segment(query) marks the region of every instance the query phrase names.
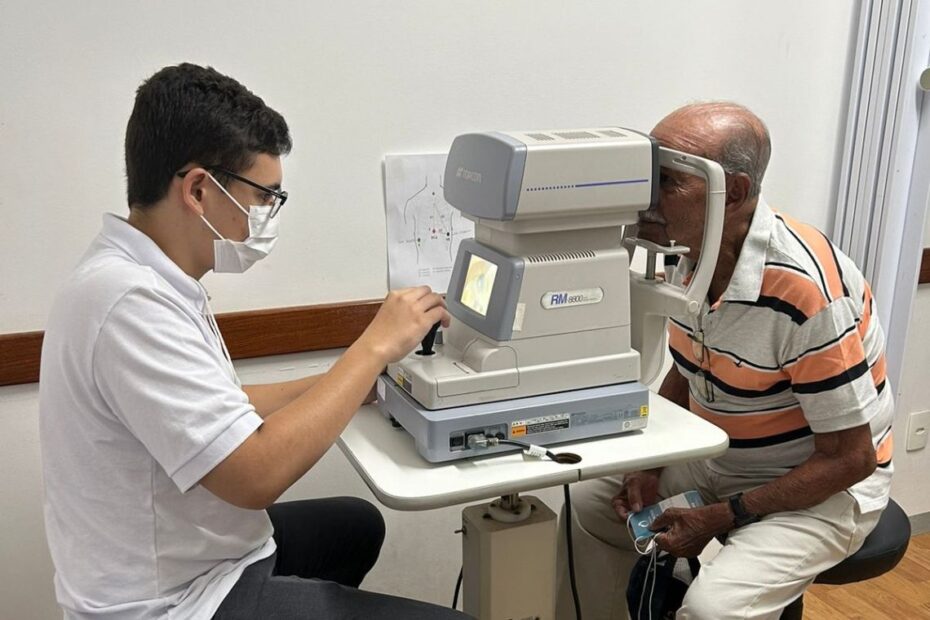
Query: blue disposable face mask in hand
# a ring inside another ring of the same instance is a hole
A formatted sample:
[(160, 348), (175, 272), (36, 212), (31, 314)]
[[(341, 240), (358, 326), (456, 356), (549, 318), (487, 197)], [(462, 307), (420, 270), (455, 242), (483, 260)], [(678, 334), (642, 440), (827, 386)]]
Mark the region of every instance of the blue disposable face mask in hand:
[(653, 521), (667, 509), (672, 507), (687, 508), (696, 508), (704, 505), (700, 493), (696, 490), (692, 490), (666, 499), (645, 508), (638, 512), (628, 515), (627, 525), (633, 540), (639, 550), (641, 545), (650, 541), (657, 532), (652, 531), (650, 527)]
[(249, 224), (249, 236), (243, 241), (235, 241), (223, 237), (203, 215), (199, 216), (207, 226), (218, 238), (214, 242), (214, 273), (243, 273), (255, 263), (268, 255), (277, 243), (278, 237), (278, 219), (271, 217), (272, 205), (255, 205), (246, 210), (211, 174), (209, 177), (240, 211), (247, 215)]

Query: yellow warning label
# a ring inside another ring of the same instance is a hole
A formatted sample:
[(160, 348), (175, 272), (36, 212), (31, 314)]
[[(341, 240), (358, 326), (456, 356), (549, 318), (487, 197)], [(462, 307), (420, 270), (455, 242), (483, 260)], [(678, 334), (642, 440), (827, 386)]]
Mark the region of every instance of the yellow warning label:
[(402, 370), (398, 370), (396, 381), (403, 389), (409, 393), (413, 392), (412, 391), (412, 384), (410, 380), (407, 376)]
[(527, 429), (525, 425), (520, 426), (511, 426), (511, 436), (525, 436)]
[(649, 409), (648, 405), (644, 405), (640, 407), (640, 416), (643, 417), (647, 417), (649, 413)]

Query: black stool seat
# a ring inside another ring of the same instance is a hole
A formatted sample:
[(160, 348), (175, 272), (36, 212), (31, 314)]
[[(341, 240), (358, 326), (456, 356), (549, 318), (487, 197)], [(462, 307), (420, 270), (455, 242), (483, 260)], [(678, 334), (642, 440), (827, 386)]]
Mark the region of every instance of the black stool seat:
[(815, 583), (838, 585), (871, 579), (891, 570), (896, 566), (906, 552), (911, 534), (911, 529), (909, 519), (899, 505), (890, 500), (874, 530), (869, 534), (860, 550), (834, 567), (822, 573), (815, 579)]
[[(890, 498), (888, 504), (874, 529), (867, 537), (860, 550), (830, 569), (818, 575), (814, 583), (838, 585), (862, 581), (876, 577), (893, 569), (905, 554), (909, 543), (911, 532), (910, 522), (902, 509)], [(781, 620), (801, 620), (803, 610), (803, 595), (785, 608), (780, 616)]]

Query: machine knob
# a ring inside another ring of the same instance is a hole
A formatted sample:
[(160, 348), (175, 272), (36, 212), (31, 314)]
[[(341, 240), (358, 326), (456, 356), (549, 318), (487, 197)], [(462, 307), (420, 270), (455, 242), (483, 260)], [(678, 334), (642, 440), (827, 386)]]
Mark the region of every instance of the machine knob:
[(422, 349), (416, 352), (417, 355), (428, 356), (434, 355), (433, 347), (438, 329), (441, 323), (437, 321), (430, 329), (422, 341)]

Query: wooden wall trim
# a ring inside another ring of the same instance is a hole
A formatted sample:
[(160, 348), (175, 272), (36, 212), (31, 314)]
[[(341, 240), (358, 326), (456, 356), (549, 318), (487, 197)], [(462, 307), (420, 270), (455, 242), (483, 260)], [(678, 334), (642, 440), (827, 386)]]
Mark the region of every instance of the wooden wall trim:
[[(380, 307), (381, 299), (351, 302), (217, 314), (217, 321), (231, 355), (235, 359), (267, 356), (344, 347), (355, 341), (368, 325)], [(38, 382), (43, 331), (0, 334), (0, 386)]]
[[(371, 321), (381, 304), (381, 300), (362, 301), (217, 314), (218, 324), (233, 358), (239, 359), (345, 347), (354, 342)], [(43, 331), (0, 334), (0, 386), (38, 382)], [(930, 284), (930, 248), (924, 248), (917, 284)]]
[(216, 319), (232, 358), (237, 359), (346, 347), (353, 343), (361, 334), (374, 317), (381, 305), (381, 300), (365, 300), (365, 301), (218, 314)]
[(930, 248), (924, 248), (920, 265), (919, 273), (918, 284), (925, 284), (930, 283)]
[(0, 335), (0, 386), (32, 383), (38, 381), (40, 356), (44, 331), (6, 334)]

